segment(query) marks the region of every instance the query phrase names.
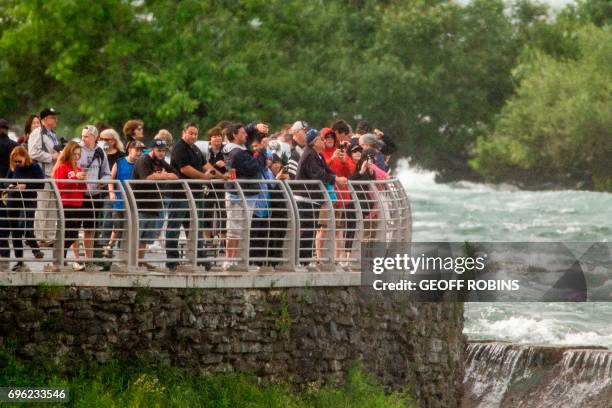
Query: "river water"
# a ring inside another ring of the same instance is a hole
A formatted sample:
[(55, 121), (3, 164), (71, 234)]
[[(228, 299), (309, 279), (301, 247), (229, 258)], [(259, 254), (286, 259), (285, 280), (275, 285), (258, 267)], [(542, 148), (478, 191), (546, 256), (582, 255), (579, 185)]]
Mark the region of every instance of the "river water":
[[(470, 241), (475, 242), (507, 241), (522, 242), (609, 242), (612, 237), (612, 194), (580, 191), (523, 191), (507, 185), (489, 185), (467, 182), (439, 184), (434, 181), (435, 173), (410, 168), (406, 161), (400, 161), (397, 172), (404, 185), (411, 200), (413, 216), (413, 240), (425, 242), (451, 241), (456, 242)], [(467, 303), (465, 310), (465, 325), (464, 332), (470, 340), (494, 339), (511, 341), (517, 343), (537, 343), (551, 345), (601, 345), (612, 349), (612, 303)]]

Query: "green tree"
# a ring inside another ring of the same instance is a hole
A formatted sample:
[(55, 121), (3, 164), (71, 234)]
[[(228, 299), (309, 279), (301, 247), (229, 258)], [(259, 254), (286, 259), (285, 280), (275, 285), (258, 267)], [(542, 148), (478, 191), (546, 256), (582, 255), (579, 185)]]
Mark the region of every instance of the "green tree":
[(612, 123), (612, 106), (609, 101), (612, 90), (612, 35), (609, 29), (587, 26), (578, 31), (579, 55), (577, 59), (557, 60), (542, 53), (534, 55), (532, 60), (517, 70), (521, 76), (516, 96), (510, 99), (498, 117), (492, 137), (480, 137), (475, 151), (476, 157), (470, 164), (490, 181), (514, 180), (525, 183), (553, 181), (558, 182), (580, 183), (587, 187), (610, 190), (612, 174), (612, 139), (609, 134)]

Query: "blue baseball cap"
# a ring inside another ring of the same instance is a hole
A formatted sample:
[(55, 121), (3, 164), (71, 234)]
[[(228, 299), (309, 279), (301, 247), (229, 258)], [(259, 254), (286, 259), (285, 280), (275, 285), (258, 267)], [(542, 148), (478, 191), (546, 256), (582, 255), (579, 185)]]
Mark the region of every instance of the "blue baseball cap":
[(320, 136), (319, 131), (316, 131), (318, 130), (310, 128), (306, 133), (306, 137), (307, 145), (309, 145), (313, 144), (315, 140)]

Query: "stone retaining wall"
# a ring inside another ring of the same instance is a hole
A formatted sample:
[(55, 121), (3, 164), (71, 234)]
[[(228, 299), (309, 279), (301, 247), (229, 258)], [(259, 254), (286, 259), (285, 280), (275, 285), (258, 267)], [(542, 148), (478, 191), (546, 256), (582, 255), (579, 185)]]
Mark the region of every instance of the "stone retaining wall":
[(66, 367), (84, 359), (94, 359), (103, 363), (113, 356), (140, 356), (211, 373), (232, 371), (251, 372), (270, 381), (289, 381), (299, 386), (343, 381), (350, 367), (357, 362), (390, 390), (408, 387), (424, 407), (458, 407), (462, 397), (463, 359), (465, 340), (462, 334), (463, 312), (461, 305), (436, 303), (413, 303), (400, 296), (378, 293), (358, 287), (249, 288), (233, 289), (169, 288), (130, 287), (120, 288), (40, 285), (0, 287), (0, 340), (11, 338), (17, 342), (19, 355), (25, 359), (45, 355)]

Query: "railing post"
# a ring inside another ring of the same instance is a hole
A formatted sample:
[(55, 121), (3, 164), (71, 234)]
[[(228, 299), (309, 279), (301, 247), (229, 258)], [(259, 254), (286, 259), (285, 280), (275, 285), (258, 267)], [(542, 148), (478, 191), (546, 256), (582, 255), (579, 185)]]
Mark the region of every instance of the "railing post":
[(124, 209), (128, 219), (128, 224), (132, 226), (127, 229), (128, 236), (127, 241), (127, 268), (129, 270), (138, 266), (138, 251), (140, 244), (140, 226), (138, 212), (138, 207), (133, 189), (132, 190), (131, 180), (125, 180), (125, 188), (122, 187), (125, 192), (124, 201)]
[[(186, 257), (193, 268), (196, 268), (198, 259), (198, 249), (199, 231), (197, 205), (189, 184), (185, 179), (181, 183), (185, 193), (185, 197), (189, 206), (190, 231), (186, 233), (188, 239), (187, 252)], [(179, 227), (179, 240), (180, 238), (180, 225)]]
[(382, 242), (386, 242), (387, 222), (387, 217), (385, 211), (384, 204), (376, 181), (371, 181), (370, 184), (372, 186), (375, 197), (376, 197), (378, 209), (378, 226), (375, 241)]
[(242, 205), (244, 217), (243, 220), (243, 226), (245, 233), (244, 244), (241, 251), (245, 266), (248, 270), (249, 263), (250, 251), (251, 221), (251, 212), (247, 202), (246, 197), (240, 183), (243, 180), (235, 180), (234, 183)]
[(403, 186), (400, 181), (396, 178), (395, 183), (399, 191), (404, 205), (401, 209), (400, 215), (402, 223), (401, 227), (403, 234), (403, 240), (407, 242), (411, 242), (412, 238), (412, 215), (410, 203), (406, 192)]
[(64, 248), (65, 240), (64, 242), (65, 228), (65, 217), (63, 205), (60, 193), (54, 179), (49, 179), (46, 182), (50, 183), (56, 199), (57, 203), (56, 209), (58, 214), (56, 228), (56, 234), (55, 243), (53, 251), (53, 256), (56, 261), (57, 259), (57, 264), (61, 269), (64, 265)]
[(290, 236), (290, 240), (288, 244), (283, 246), (283, 251), (288, 250), (288, 266), (294, 271), (299, 263), (299, 254), (298, 243), (300, 234), (299, 219), (299, 212), (295, 198), (289, 184), (288, 184), (287, 180), (283, 180), (278, 184), (281, 186), (284, 196), (288, 199), (287, 207), (288, 229), (288, 235)]
[[(324, 184), (319, 180), (319, 186), (322, 187), (323, 193), (329, 209), (328, 232), (328, 239), (324, 244), (325, 248), (329, 255), (328, 256), (329, 260), (328, 263), (331, 269), (334, 267), (335, 260), (336, 234), (335, 209), (332, 201), (329, 192)], [(315, 221), (315, 229), (316, 227), (316, 219)], [(316, 234), (315, 239), (316, 241)]]
[(125, 252), (124, 259), (123, 259), (126, 263), (126, 268), (130, 265), (130, 244), (134, 241), (133, 236), (134, 237), (133, 229), (138, 227), (138, 219), (134, 220), (132, 215), (134, 210), (132, 207), (133, 203), (127, 197), (126, 189), (124, 185), (120, 180), (116, 180), (116, 195), (118, 190), (118, 192), (123, 203), (124, 208), (123, 213), (126, 214), (125, 218), (127, 219), (125, 228), (122, 232), (122, 239), (120, 240), (121, 250), (120, 252)]
[[(352, 243), (351, 253), (355, 252), (359, 263), (361, 259), (361, 243), (363, 242), (364, 230), (364, 223), (363, 214), (360, 201), (359, 200), (357, 194), (351, 181), (348, 182), (349, 190), (354, 207), (355, 217), (355, 233), (354, 238)], [(347, 230), (348, 233), (348, 227)]]

